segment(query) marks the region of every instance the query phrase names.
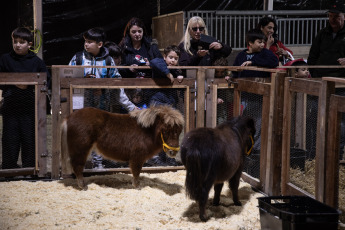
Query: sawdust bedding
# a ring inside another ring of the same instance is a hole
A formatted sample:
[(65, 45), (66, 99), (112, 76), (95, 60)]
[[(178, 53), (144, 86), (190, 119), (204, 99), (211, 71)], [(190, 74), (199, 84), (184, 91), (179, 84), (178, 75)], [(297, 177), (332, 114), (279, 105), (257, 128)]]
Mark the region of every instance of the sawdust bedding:
[(212, 206), (213, 190), (211, 190), (206, 214), (211, 218), (205, 223), (200, 221), (198, 205), (193, 201), (186, 197), (184, 188), (185, 170), (155, 174), (141, 173), (141, 189), (134, 189), (131, 184), (132, 176), (127, 174), (118, 174), (87, 177), (85, 179), (88, 184), (88, 191), (77, 190), (75, 179), (66, 179), (48, 182), (40, 181), (35, 182), (21, 181), (4, 182), (0, 183), (0, 229), (114, 229), (218, 229), (243, 230), (260, 229), (260, 219), (257, 198), (262, 196), (262, 194), (254, 192), (248, 183), (241, 181), (239, 193), (242, 206), (234, 206), (228, 185), (224, 186), (221, 198), (221, 205), (217, 207)]

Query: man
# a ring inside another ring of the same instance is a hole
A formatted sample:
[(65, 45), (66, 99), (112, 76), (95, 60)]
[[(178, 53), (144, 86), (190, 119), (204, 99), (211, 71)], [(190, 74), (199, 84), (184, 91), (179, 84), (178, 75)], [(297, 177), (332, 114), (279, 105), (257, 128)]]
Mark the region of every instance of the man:
[[(309, 54), (308, 61), (308, 65), (345, 65), (345, 37), (344, 16), (345, 10), (344, 3), (342, 0), (338, 0), (329, 5), (328, 14), (329, 20), (328, 25), (320, 31), (318, 33), (312, 44)], [(345, 77), (345, 68), (319, 69), (309, 68), (312, 77), (321, 77), (325, 76), (340, 77)]]

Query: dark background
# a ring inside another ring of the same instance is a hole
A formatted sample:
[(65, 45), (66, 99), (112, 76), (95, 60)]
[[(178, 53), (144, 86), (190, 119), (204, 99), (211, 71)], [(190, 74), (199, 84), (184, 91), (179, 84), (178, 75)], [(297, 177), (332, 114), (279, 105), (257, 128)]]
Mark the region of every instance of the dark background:
[[(48, 66), (53, 65), (61, 65), (68, 64), (73, 55), (77, 52), (83, 50), (83, 41), (82, 36), (83, 32), (92, 27), (103, 27), (107, 34), (108, 40), (119, 43), (122, 37), (125, 26), (129, 19), (134, 16), (142, 19), (145, 23), (148, 33), (151, 34), (151, 26), (152, 18), (158, 15), (157, 5), (157, 0), (145, 0), (140, 1), (136, 0), (71, 0), (43, 0), (43, 30), (44, 34), (43, 55), (44, 60)], [(13, 29), (19, 26), (24, 26), (33, 27), (32, 0), (12, 0), (10, 1), (2, 1), (2, 5), (0, 15), (0, 19), (3, 26), (1, 36), (0, 55), (7, 52), (11, 51), (12, 48), (10, 35)], [(263, 10), (263, 0), (203, 0), (205, 1), (195, 0), (190, 1), (182, 0), (160, 0), (160, 15), (181, 11), (202, 10)], [(274, 10), (319, 10), (326, 9), (329, 0), (274, 0)]]

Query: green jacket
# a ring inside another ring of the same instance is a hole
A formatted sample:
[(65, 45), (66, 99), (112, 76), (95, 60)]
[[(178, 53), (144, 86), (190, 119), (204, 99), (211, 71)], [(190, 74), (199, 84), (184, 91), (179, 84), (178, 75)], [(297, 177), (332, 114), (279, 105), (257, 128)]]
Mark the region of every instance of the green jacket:
[[(345, 58), (345, 26), (337, 33), (334, 39), (333, 38), (332, 30), (329, 24), (326, 27), (319, 31), (317, 35), (313, 41), (309, 54), (308, 61), (308, 65), (340, 65), (337, 60), (340, 58)], [(310, 68), (310, 72), (312, 77), (322, 77), (326, 76), (337, 77), (345, 77), (345, 69), (340, 68), (326, 69), (316, 69)]]

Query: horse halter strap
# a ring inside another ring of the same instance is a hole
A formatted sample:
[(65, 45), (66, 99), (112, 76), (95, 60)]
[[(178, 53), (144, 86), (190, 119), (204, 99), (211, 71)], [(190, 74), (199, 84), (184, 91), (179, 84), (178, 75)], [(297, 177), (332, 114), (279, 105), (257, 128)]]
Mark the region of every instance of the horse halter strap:
[(250, 138), (252, 142), (252, 146), (251, 147), (247, 152), (248, 153), (246, 153), (248, 157), (250, 155), (254, 145), (254, 141), (252, 135), (250, 135)]
[(168, 149), (174, 151), (179, 151), (180, 149), (180, 147), (172, 147), (165, 143), (162, 132), (161, 134), (161, 138), (163, 143), (163, 149), (165, 153), (167, 150)]

